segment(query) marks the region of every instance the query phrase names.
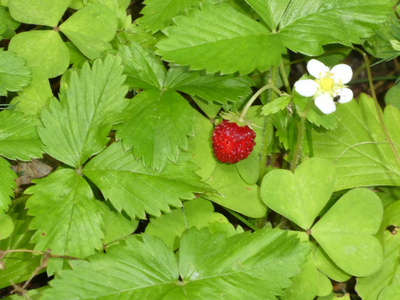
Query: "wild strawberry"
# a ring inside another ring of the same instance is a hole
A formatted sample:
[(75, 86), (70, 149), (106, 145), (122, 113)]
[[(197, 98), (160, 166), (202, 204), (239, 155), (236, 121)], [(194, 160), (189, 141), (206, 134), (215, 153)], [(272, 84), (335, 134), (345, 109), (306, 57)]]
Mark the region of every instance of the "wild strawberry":
[(232, 123), (227, 120), (223, 120), (220, 124), (216, 126), (213, 132), (212, 139), (215, 157), (220, 161), (224, 163), (229, 163), (231, 164), (236, 163), (243, 159), (247, 158), (252, 151), (255, 144), (254, 140), (256, 135), (254, 131), (247, 126), (240, 126), (236, 123), (232, 122)]

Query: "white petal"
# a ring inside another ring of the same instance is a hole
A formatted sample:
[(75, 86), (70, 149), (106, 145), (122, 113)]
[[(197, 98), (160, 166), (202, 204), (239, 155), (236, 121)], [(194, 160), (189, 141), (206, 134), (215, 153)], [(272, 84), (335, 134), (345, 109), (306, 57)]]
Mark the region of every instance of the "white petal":
[(308, 97), (312, 96), (316, 93), (318, 88), (318, 84), (313, 80), (309, 79), (304, 79), (306, 80), (301, 80), (297, 81), (294, 85), (294, 87), (299, 94), (303, 96)]
[(333, 67), (330, 72), (333, 73), (333, 77), (336, 84), (337, 83), (341, 80), (341, 83), (344, 84), (349, 83), (353, 75), (353, 73), (351, 67), (345, 64), (340, 64)]
[(315, 98), (315, 105), (325, 114), (329, 114), (335, 111), (336, 110), (336, 106), (335, 103), (332, 98), (329, 94), (323, 94)]
[(353, 93), (351, 89), (347, 88), (343, 88), (341, 92), (339, 93), (340, 99), (337, 101), (340, 103), (346, 103), (352, 100), (353, 98)]
[(309, 73), (310, 74), (316, 78), (319, 78), (323, 76), (328, 72), (329, 72), (329, 68), (326, 66), (321, 62), (315, 59), (311, 59), (308, 63), (307, 65), (307, 69)]

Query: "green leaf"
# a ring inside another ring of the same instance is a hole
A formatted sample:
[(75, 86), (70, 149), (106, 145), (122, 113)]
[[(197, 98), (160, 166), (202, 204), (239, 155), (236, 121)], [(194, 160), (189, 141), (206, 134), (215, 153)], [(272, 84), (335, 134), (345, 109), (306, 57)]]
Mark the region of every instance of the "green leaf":
[(7, 211), (9, 206), (11, 203), (11, 199), (14, 195), (14, 190), (16, 186), (15, 180), (17, 179), (17, 174), (11, 169), (11, 165), (4, 159), (0, 157), (0, 175), (1, 173), (0, 180), (0, 214)]
[(117, 127), (116, 139), (122, 139), (125, 148), (133, 147), (133, 153), (136, 158), (142, 158), (145, 165), (160, 170), (170, 161), (176, 162), (180, 154), (180, 149), (187, 149), (187, 136), (193, 133), (192, 119), (195, 111), (182, 96), (175, 92), (169, 91), (145, 90), (132, 99), (127, 110), (127, 116), (122, 124)]
[(383, 290), (379, 296), (378, 300), (397, 300), (399, 296), (400, 292), (400, 286), (398, 285), (394, 286), (391, 286), (387, 287)]
[(190, 65), (190, 68), (195, 70), (204, 69), (210, 73), (220, 72), (229, 74), (238, 71), (243, 74), (249, 73), (255, 69), (264, 71), (273, 66), (279, 65), (282, 55), (286, 50), (277, 34), (272, 34), (261, 24), (240, 13), (225, 3), (214, 5), (207, 3), (202, 3), (202, 10), (189, 10), (187, 16), (180, 16), (173, 19), (176, 25), (166, 28), (164, 32), (168, 38), (161, 40), (158, 44), (159, 52), (165, 60), (183, 65)]
[[(30, 225), (30, 229), (37, 230), (31, 240), (36, 244), (34, 249), (38, 251), (46, 251), (49, 247), (55, 255), (65, 255), (82, 258), (92, 254), (97, 250), (102, 249), (102, 243), (103, 233), (101, 227), (102, 218), (100, 210), (89, 185), (74, 169), (60, 169), (44, 178), (32, 181), (37, 184), (24, 191), (28, 194), (33, 194), (27, 201), (28, 214), (34, 217)], [(53, 266), (47, 270), (51, 273), (55, 269), (61, 268), (64, 258), (53, 262)]]
[(14, 224), (12, 218), (7, 214), (1, 214), (0, 212), (0, 225), (1, 223), (0, 232), (0, 240), (6, 239), (7, 238), (13, 233), (14, 229)]
[(392, 4), (386, 0), (355, 0), (343, 2), (330, 2), (328, 3), (324, 0), (310, 1), (304, 0), (290, 2), (279, 25), (279, 35), (286, 47), (295, 52), (299, 52), (311, 56), (316, 56), (323, 53), (322, 45), (335, 43), (339, 43), (350, 47), (354, 44), (362, 44), (364, 38), (371, 36), (376, 28), (387, 19), (387, 15), (392, 11)]
[(400, 85), (397, 84), (393, 86), (386, 92), (385, 97), (385, 104), (388, 105), (392, 105), (396, 107), (396, 108), (400, 110), (400, 99), (397, 97), (400, 91)]
[(399, 261), (400, 251), (400, 235), (398, 231), (400, 224), (400, 201), (397, 201), (386, 208), (384, 212), (384, 216), (379, 233), (382, 237), (384, 248), (384, 258), (382, 266), (377, 272), (369, 276), (358, 278), (357, 281), (356, 290), (362, 299), (369, 300), (375, 300), (382, 294), (385, 289), (392, 286), (399, 288), (400, 286), (400, 265)]
[(266, 212), (266, 208), (261, 201), (259, 194), (258, 187), (256, 184), (250, 185), (245, 182), (240, 176), (235, 165), (231, 165), (219, 163), (216, 166), (214, 171), (210, 178), (206, 181), (217, 193), (207, 194), (204, 197), (211, 200), (216, 203), (250, 217), (255, 218), (260, 218), (265, 216)]
[(273, 170), (265, 175), (261, 187), (261, 197), (265, 204), (272, 209), (295, 223), (304, 229), (309, 229), (312, 225), (315, 219), (328, 201), (334, 189), (336, 177), (334, 165), (327, 160), (316, 158), (310, 158), (297, 167), (294, 174), (290, 171), (281, 169)]
[(172, 18), (183, 13), (187, 9), (199, 5), (199, 1), (195, 0), (145, 0), (143, 4), (146, 6), (141, 10), (142, 17), (138, 18), (137, 22), (153, 33), (163, 29), (171, 24)]
[(9, 8), (11, 16), (16, 20), (20, 22), (25, 23), (39, 25), (44, 25), (53, 27), (56, 26), (70, 4), (71, 0), (9, 0)]
[[(41, 256), (33, 256), (32, 253), (24, 252), (14, 252), (6, 255), (2, 260), (4, 264), (5, 268), (0, 271), (0, 289), (11, 285), (11, 281), (15, 284), (17, 284), (28, 279), (40, 264)], [(23, 196), (13, 201), (13, 205), (9, 211), (9, 215), (12, 219), (14, 224), (14, 230), (11, 236), (6, 239), (0, 241), (0, 249), (4, 251), (6, 250), (21, 249), (31, 250), (34, 246), (29, 243), (34, 231), (29, 231), (28, 227), (31, 217), (27, 216), (27, 211), (25, 208), (25, 201), (27, 197)]]
[(109, 43), (115, 35), (118, 26), (116, 17), (108, 7), (97, 4), (91, 4), (79, 10), (69, 18), (62, 24), (60, 26), (60, 31), (64, 33), (77, 47), (84, 55), (91, 59), (99, 58), (103, 50), (111, 49), (111, 45)]
[(88, 63), (79, 71), (74, 71), (66, 84), (61, 86), (60, 97), (60, 102), (54, 99), (51, 100), (48, 108), (43, 110), (41, 115), (43, 127), (39, 128), (39, 135), (45, 145), (44, 151), (58, 160), (73, 167), (78, 168), (91, 156), (99, 152), (104, 148), (108, 141), (107, 137), (113, 124), (121, 121), (121, 114), (127, 103), (124, 98), (128, 88), (123, 85), (126, 77), (122, 75), (122, 68), (120, 59), (113, 56), (108, 56), (103, 60), (96, 60), (91, 68)]
[[(335, 163), (337, 170), (337, 180), (335, 190), (342, 190), (357, 187), (382, 185), (395, 186), (400, 186), (400, 166), (393, 153), (387, 141), (380, 125), (373, 99), (363, 94), (362, 94), (358, 102), (352, 101), (343, 105), (338, 105), (336, 114), (339, 121), (337, 128), (329, 131), (321, 130), (314, 130), (312, 133), (314, 156), (325, 158)], [(400, 145), (400, 137), (398, 129), (400, 125), (400, 113), (395, 107), (388, 105), (385, 110), (384, 118), (388, 131), (395, 145)]]
[(130, 299), (207, 299), (243, 299), (247, 297), (251, 299), (276, 299), (275, 295), (281, 295), (283, 289), (290, 285), (290, 278), (297, 274), (308, 253), (307, 248), (294, 237), (288, 237), (285, 231), (263, 229), (252, 234), (248, 232), (227, 238), (224, 233), (212, 234), (206, 229), (201, 230), (191, 229), (182, 236), (178, 265), (173, 252), (158, 238), (147, 235), (133, 236), (126, 241), (126, 244), (108, 248), (107, 254), (100, 254), (92, 257), (89, 261), (71, 261), (72, 270), (61, 271), (59, 277), (52, 281), (52, 288), (44, 292), (43, 300), (52, 299), (115, 299), (117, 294), (119, 298)]
[(12, 160), (17, 160), (28, 161), (32, 158), (40, 158), (43, 152), (42, 147), (43, 145), (38, 136), (36, 127), (39, 125), (39, 120), (25, 117), (20, 113), (9, 110), (0, 111), (0, 155)]
[(217, 222), (230, 224), (226, 218), (222, 215), (214, 212), (213, 206), (211, 202), (200, 198), (188, 201), (183, 204), (183, 207), (175, 209), (168, 213), (158, 218), (152, 218), (149, 224), (146, 228), (145, 233), (161, 238), (167, 246), (175, 251), (179, 246), (180, 237), (184, 231), (194, 227), (200, 229), (204, 227), (208, 227), (210, 223)]
[(258, 14), (268, 26), (271, 31), (277, 29), (277, 28), (283, 17), (288, 5), (290, 2), (290, 0), (284, 0), (278, 1), (270, 0), (264, 1), (266, 0), (245, 0)]
[(58, 33), (53, 30), (38, 30), (36, 31), (31, 31), (19, 33), (12, 38), (9, 45), (9, 49), (15, 52), (19, 56), (25, 59), (28, 67), (35, 68), (37, 67), (45, 72), (48, 78), (53, 78), (63, 74), (69, 65), (69, 55), (68, 50)]
[(12, 99), (11, 104), (16, 104), (16, 111), (21, 112), (26, 115), (38, 116), (43, 107), (49, 102), (49, 100), (53, 95), (51, 87), (49, 81), (45, 72), (40, 69), (36, 68), (32, 70), (32, 78), (30, 84), (22, 89), (22, 91), (18, 93), (18, 96)]
[(204, 72), (190, 71), (185, 67), (175, 67), (169, 69), (165, 81), (165, 88), (180, 91), (193, 96), (197, 96), (211, 102), (215, 101), (219, 103), (235, 102), (241, 99), (247, 98), (252, 93), (250, 81), (243, 77), (235, 77), (230, 75), (208, 74), (208, 75)]
[(0, 96), (6, 96), (8, 91), (18, 91), (29, 83), (30, 79), (30, 70), (25, 65), (25, 61), (21, 58), (17, 56), (11, 51), (3, 51), (0, 47)]
[(187, 161), (190, 157), (186, 155), (182, 155), (181, 159), (175, 164), (170, 163), (160, 172), (144, 168), (142, 162), (133, 157), (131, 151), (126, 152), (120, 143), (113, 143), (101, 153), (95, 157), (84, 167), (83, 172), (88, 178), (98, 186), (106, 199), (109, 199), (113, 206), (119, 211), (123, 210), (132, 218), (138, 217), (144, 219), (146, 212), (152, 215), (160, 216), (162, 211), (170, 211), (169, 206), (180, 207), (181, 203), (180, 199), (194, 199), (193, 192), (204, 192), (206, 189), (198, 176), (194, 174), (194, 169), (192, 164)]
[(324, 274), (335, 281), (340, 282), (344, 282), (350, 279), (351, 275), (345, 272), (336, 265), (323, 250), (319, 247), (315, 254), (314, 258), (316, 267)]
[(129, 47), (123, 45), (119, 47), (118, 51), (121, 57), (124, 68), (127, 75), (127, 84), (132, 87), (138, 89), (150, 89), (154, 88), (162, 90), (166, 69), (161, 60), (150, 51), (145, 49), (136, 43), (131, 43)]
[[(14, 20), (11, 16), (8, 9), (5, 8), (0, 6), (0, 40), (5, 39), (11, 39), (15, 34), (15, 30), (19, 27), (20, 23)], [(2, 5), (1, 0), (0, 1), (0, 5)]]
[(342, 269), (349, 274), (357, 276), (366, 276), (375, 273), (382, 266), (383, 256), (383, 251), (382, 246), (378, 239), (373, 236), (379, 229), (383, 216), (383, 210), (381, 202), (378, 196), (370, 190), (364, 189), (353, 189), (340, 198), (336, 204), (315, 224), (311, 231), (312, 235), (332, 260)]
[(289, 95), (285, 95), (275, 99), (271, 102), (262, 107), (262, 114), (267, 115), (265, 116), (269, 115), (274, 114), (286, 108), (290, 101), (290, 97)]

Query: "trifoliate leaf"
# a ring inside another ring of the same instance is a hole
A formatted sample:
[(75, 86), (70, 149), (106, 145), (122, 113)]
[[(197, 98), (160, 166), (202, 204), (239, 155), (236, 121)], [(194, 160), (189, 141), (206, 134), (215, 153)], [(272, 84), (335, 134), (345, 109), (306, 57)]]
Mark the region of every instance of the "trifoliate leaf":
[(311, 1), (305, 0), (291, 1), (285, 11), (284, 15), (279, 24), (279, 35), (286, 47), (293, 51), (302, 53), (311, 56), (316, 56), (323, 53), (322, 45), (337, 43), (350, 46), (352, 43), (357, 44), (361, 44), (364, 38), (370, 36), (374, 33), (374, 29), (379, 27), (379, 24), (387, 20), (387, 16), (392, 10), (392, 4), (386, 0), (357, 0), (342, 2), (330, 2), (328, 3), (324, 0)]
[[(13, 200), (13, 205), (9, 211), (9, 215), (12, 219), (14, 224), (14, 230), (11, 236), (4, 240), (0, 240), (0, 250), (7, 250), (20, 249), (33, 250), (33, 245), (29, 243), (34, 231), (28, 230), (28, 226), (32, 217), (27, 216), (27, 211), (25, 208), (25, 201), (27, 197), (26, 196)], [(11, 282), (17, 284), (30, 278), (35, 269), (40, 265), (41, 256), (32, 256), (32, 253), (26, 252), (15, 252), (7, 254), (2, 260), (6, 269), (0, 270), (0, 289), (5, 287), (10, 286)]]
[(165, 89), (171, 89), (183, 92), (193, 96), (197, 96), (209, 101), (221, 103), (234, 102), (247, 97), (252, 93), (250, 81), (243, 77), (236, 77), (229, 75), (210, 74), (208, 75), (204, 72), (192, 71), (188, 71), (188, 68), (184, 67), (177, 67), (173, 68), (170, 68), (165, 79)]
[(17, 160), (28, 161), (32, 158), (40, 158), (43, 152), (42, 147), (43, 145), (38, 136), (36, 127), (39, 125), (39, 121), (34, 118), (28, 118), (19, 113), (12, 110), (5, 110), (0, 112), (0, 155), (12, 160)]
[(316, 158), (310, 158), (298, 166), (294, 174), (291, 171), (280, 169), (273, 170), (266, 174), (263, 180), (261, 188), (261, 197), (267, 206), (284, 216), (295, 223), (303, 229), (310, 229), (315, 219), (329, 200), (335, 186), (336, 175), (334, 167), (332, 163), (324, 159)]
[(255, 69), (263, 71), (279, 64), (281, 60), (281, 56), (286, 50), (277, 34), (273, 34), (261, 24), (237, 11), (225, 3), (214, 5), (204, 2), (200, 10), (189, 10), (187, 16), (180, 16), (173, 19), (176, 25), (166, 28), (164, 32), (168, 38), (161, 40), (158, 44), (159, 52), (165, 60), (183, 65), (189, 65), (192, 70), (206, 69), (209, 73), (221, 72), (226, 73), (233, 73), (237, 71), (244, 74), (249, 73)]
[[(361, 95), (358, 104), (355, 100), (338, 106), (335, 114), (339, 121), (336, 129), (328, 131), (322, 130), (314, 130), (312, 133), (314, 156), (325, 158), (335, 163), (337, 171), (337, 180), (335, 190), (342, 190), (357, 187), (383, 185), (400, 185), (400, 164), (395, 157), (393, 152), (387, 141), (380, 124), (373, 99), (365, 95)], [(400, 145), (400, 137), (398, 129), (400, 125), (400, 112), (394, 107), (390, 105), (385, 108), (384, 118), (387, 129), (395, 145)], [(400, 148), (396, 146), (398, 153)]]
[(137, 22), (153, 33), (163, 29), (171, 24), (172, 18), (183, 13), (187, 9), (191, 7), (198, 6), (200, 2), (197, 0), (145, 0), (143, 4), (145, 5), (141, 12), (143, 16), (137, 19)]
[(138, 44), (132, 43), (128, 46), (120, 46), (118, 51), (121, 57), (125, 72), (127, 75), (127, 84), (132, 87), (138, 89), (150, 89), (154, 88), (162, 90), (166, 69), (161, 60), (155, 56), (153, 52), (145, 49)]
[(17, 174), (11, 169), (11, 165), (4, 159), (0, 157), (0, 175), (1, 173), (0, 180), (0, 215), (6, 211), (7, 211), (9, 206), (11, 203), (11, 197), (15, 195), (13, 191), (16, 187), (16, 185), (15, 181), (17, 177)]
[(312, 227), (311, 232), (312, 235), (328, 255), (341, 269), (350, 274), (356, 276), (367, 276), (373, 274), (381, 268), (383, 259), (383, 251), (381, 243), (374, 235), (378, 232), (383, 216), (383, 208), (379, 197), (373, 192), (367, 189), (352, 189), (338, 200), (320, 220)]
[(97, 4), (91, 4), (79, 10), (69, 18), (62, 24), (60, 26), (60, 31), (64, 33), (77, 47), (84, 55), (91, 59), (99, 58), (104, 50), (113, 48), (109, 43), (115, 35), (118, 26), (116, 17), (108, 7)]
[(145, 232), (150, 235), (157, 236), (163, 240), (167, 246), (174, 250), (176, 250), (179, 246), (180, 238), (183, 232), (194, 226), (199, 229), (204, 227), (208, 227), (210, 223), (217, 222), (230, 224), (233, 227), (223, 215), (214, 212), (213, 206), (211, 202), (200, 198), (186, 201), (181, 208), (177, 208), (166, 214), (158, 218), (152, 218), (149, 224), (146, 228)]
[(132, 99), (127, 110), (127, 115), (122, 124), (118, 126), (116, 135), (118, 139), (122, 139), (125, 148), (133, 147), (133, 153), (136, 158), (142, 158), (145, 165), (160, 170), (170, 161), (177, 162), (181, 149), (187, 149), (187, 136), (193, 133), (192, 119), (195, 111), (181, 95), (173, 91), (145, 90)]
[(127, 103), (124, 98), (128, 88), (123, 85), (126, 77), (122, 75), (121, 59), (108, 55), (104, 60), (96, 60), (91, 68), (88, 63), (79, 71), (74, 71), (66, 84), (61, 86), (60, 97), (60, 102), (54, 99), (50, 101), (49, 108), (42, 110), (42, 119), (43, 127), (39, 128), (39, 135), (45, 145), (44, 149), (49, 155), (66, 164), (78, 168), (91, 156), (101, 151), (107, 143), (109, 132), (113, 124), (120, 121), (121, 114)]
[(11, 16), (16, 20), (20, 22), (25, 23), (39, 25), (44, 25), (53, 27), (56, 26), (70, 4), (71, 0), (56, 0), (58, 1), (50, 0), (11, 0), (9, 3), (9, 8)]
[(25, 59), (28, 66), (32, 68), (36, 67), (43, 70), (49, 79), (63, 74), (69, 65), (69, 55), (68, 50), (57, 31), (51, 30), (38, 30), (36, 31), (31, 31), (19, 33), (12, 38), (9, 45), (9, 49), (15, 52), (19, 56)]
[(11, 51), (3, 51), (0, 47), (0, 96), (6, 96), (8, 91), (13, 91), (13, 92), (21, 90), (24, 86), (28, 85), (30, 78), (30, 69), (25, 66), (25, 61), (21, 58), (17, 56)]
[[(35, 229), (36, 231), (32, 238), (32, 242), (35, 243), (35, 250), (44, 251), (51, 249), (53, 254), (73, 256), (74, 257), (83, 258), (102, 248), (102, 244), (103, 232), (101, 228), (102, 216), (91, 189), (88, 183), (73, 169), (60, 169), (44, 178), (32, 181), (37, 184), (25, 190), (27, 194), (33, 194), (27, 201), (28, 214), (34, 217), (30, 225), (30, 229)], [(63, 259), (52, 261), (53, 265), (50, 268), (50, 272), (56, 270), (60, 269), (63, 263)]]
[[(372, 275), (356, 279), (357, 281), (356, 290), (362, 299), (369, 300), (374, 300), (378, 298), (385, 288), (393, 286), (400, 288), (400, 265), (399, 261), (400, 251), (400, 235), (399, 231), (400, 223), (400, 201), (398, 201), (387, 207), (384, 212), (384, 216), (379, 234), (383, 236), (384, 254), (384, 258), (382, 268)], [(388, 298), (392, 300), (396, 298)]]
[(181, 203), (180, 199), (194, 199), (194, 192), (203, 192), (207, 190), (198, 176), (194, 174), (195, 166), (189, 161), (190, 155), (182, 155), (181, 159), (176, 164), (170, 163), (160, 172), (144, 168), (141, 160), (136, 160), (132, 155), (131, 151), (125, 152), (120, 142), (114, 143), (94, 158), (84, 167), (83, 172), (90, 180), (98, 186), (106, 199), (109, 199), (113, 206), (119, 211), (123, 210), (132, 218), (138, 217), (144, 219), (146, 212), (152, 215), (160, 216), (162, 211), (166, 212), (170, 210), (169, 206), (180, 207)]
[(72, 270), (60, 271), (60, 276), (51, 282), (52, 288), (44, 292), (42, 300), (55, 299), (115, 299), (115, 297), (129, 299), (222, 299), (237, 300), (246, 298), (253, 299), (276, 299), (276, 295), (282, 295), (282, 290), (291, 284), (289, 279), (300, 271), (299, 266), (303, 263), (308, 252), (307, 247), (294, 236), (289, 236), (284, 231), (264, 229), (251, 234), (247, 232), (227, 238), (224, 232), (212, 235), (207, 229), (199, 230), (193, 228), (183, 234), (180, 246), (178, 264), (173, 252), (158, 238), (145, 234), (127, 239), (126, 244), (108, 248), (107, 253), (94, 256), (87, 261), (71, 261)]

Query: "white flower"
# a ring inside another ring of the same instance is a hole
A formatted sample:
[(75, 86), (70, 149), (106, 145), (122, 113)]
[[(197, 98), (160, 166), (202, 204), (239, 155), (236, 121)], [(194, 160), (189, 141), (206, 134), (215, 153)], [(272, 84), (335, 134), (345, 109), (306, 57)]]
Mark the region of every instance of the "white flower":
[(294, 87), (299, 94), (306, 97), (314, 96), (315, 100), (315, 105), (325, 114), (333, 113), (336, 109), (336, 102), (343, 103), (350, 102), (353, 98), (353, 92), (344, 85), (351, 80), (353, 73), (351, 67), (344, 64), (335, 65), (331, 70), (321, 62), (312, 58), (307, 65), (307, 69), (310, 74), (317, 79), (314, 80), (310, 79), (300, 80), (295, 83)]

